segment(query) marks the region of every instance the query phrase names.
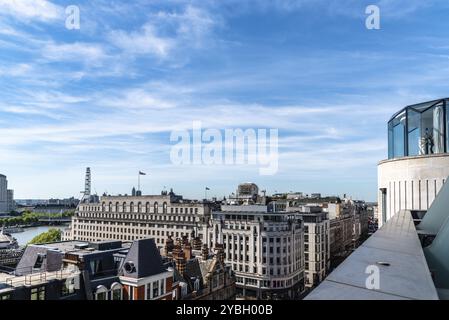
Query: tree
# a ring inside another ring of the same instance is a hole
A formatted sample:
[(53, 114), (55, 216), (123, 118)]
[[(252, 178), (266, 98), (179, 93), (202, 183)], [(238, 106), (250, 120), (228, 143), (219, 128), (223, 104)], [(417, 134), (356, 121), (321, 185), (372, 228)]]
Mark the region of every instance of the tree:
[(56, 242), (61, 241), (61, 230), (52, 228), (53, 229), (50, 229), (46, 232), (40, 234), (34, 237), (28, 244), (38, 244)]

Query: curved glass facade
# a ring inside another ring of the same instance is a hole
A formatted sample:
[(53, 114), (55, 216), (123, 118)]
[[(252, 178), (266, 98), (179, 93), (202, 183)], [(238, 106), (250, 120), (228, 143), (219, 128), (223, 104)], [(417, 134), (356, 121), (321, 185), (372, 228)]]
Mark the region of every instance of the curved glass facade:
[(388, 124), (388, 158), (391, 159), (408, 156), (428, 155), (432, 154), (447, 153), (449, 149), (449, 139), (448, 135), (449, 121), (449, 98), (445, 99), (437, 100), (419, 104), (408, 106), (397, 113), (392, 117)]

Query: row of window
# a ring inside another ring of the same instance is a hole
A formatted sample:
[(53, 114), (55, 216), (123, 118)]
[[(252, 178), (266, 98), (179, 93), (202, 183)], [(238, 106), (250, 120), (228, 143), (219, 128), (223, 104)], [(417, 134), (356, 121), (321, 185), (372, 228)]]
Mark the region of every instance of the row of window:
[(294, 279), (282, 280), (275, 280), (271, 281), (267, 280), (262, 280), (254, 279), (250, 278), (236, 277), (236, 282), (243, 285), (250, 286), (265, 288), (281, 288), (290, 287), (293, 285)]
[[(119, 212), (142, 213), (168, 213), (167, 207), (168, 207), (167, 202), (163, 202), (162, 207), (162, 212), (160, 212), (160, 208), (158, 202), (156, 202), (151, 206), (150, 202), (146, 202), (144, 206), (140, 201), (135, 206), (134, 202), (129, 203), (129, 206), (125, 201), (121, 204), (117, 201), (114, 205), (111, 201), (107, 205), (104, 201), (101, 206), (82, 206), (81, 209), (82, 211), (101, 212)], [(200, 210), (197, 208), (192, 208), (184, 207), (186, 208), (170, 207), (170, 213), (174, 213), (197, 214)]]
[(81, 212), (77, 215), (80, 217), (89, 218), (116, 219), (123, 220), (140, 220), (165, 221), (188, 222), (200, 221), (200, 217), (196, 218), (192, 216), (177, 216), (145, 215), (141, 214), (137, 215), (117, 214), (100, 213), (92, 212)]

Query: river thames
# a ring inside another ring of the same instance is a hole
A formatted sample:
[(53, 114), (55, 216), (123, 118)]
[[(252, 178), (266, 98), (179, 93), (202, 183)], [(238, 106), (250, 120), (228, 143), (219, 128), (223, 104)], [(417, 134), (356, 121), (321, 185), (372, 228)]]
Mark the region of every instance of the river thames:
[(25, 245), (30, 241), (36, 236), (44, 232), (47, 232), (49, 229), (54, 228), (62, 230), (63, 230), (68, 227), (63, 225), (61, 226), (43, 226), (27, 228), (24, 228), (24, 232), (12, 233), (11, 235), (15, 238), (17, 239), (19, 245), (21, 246)]

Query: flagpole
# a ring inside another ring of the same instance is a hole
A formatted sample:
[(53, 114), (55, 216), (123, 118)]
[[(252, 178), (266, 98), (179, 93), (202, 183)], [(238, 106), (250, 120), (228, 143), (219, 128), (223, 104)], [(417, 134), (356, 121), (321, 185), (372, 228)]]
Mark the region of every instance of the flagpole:
[(138, 191), (140, 191), (140, 170), (138, 173)]

